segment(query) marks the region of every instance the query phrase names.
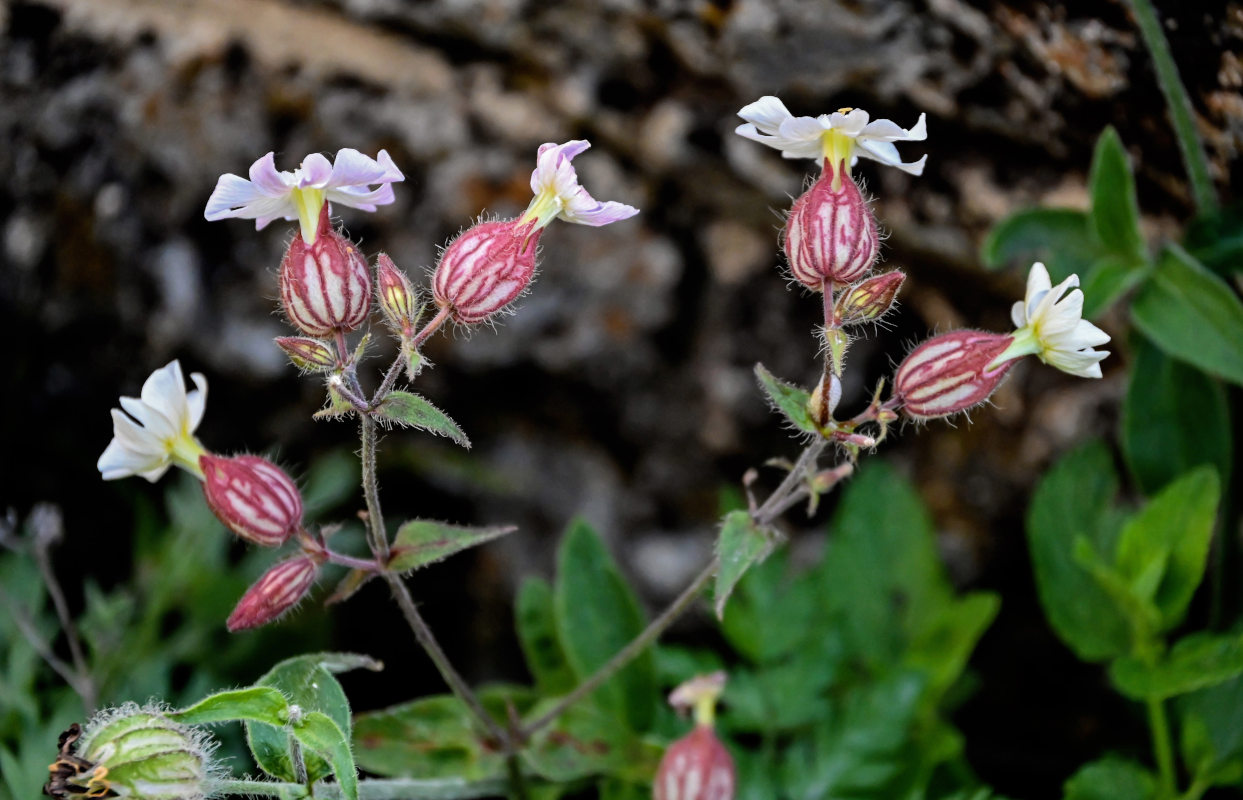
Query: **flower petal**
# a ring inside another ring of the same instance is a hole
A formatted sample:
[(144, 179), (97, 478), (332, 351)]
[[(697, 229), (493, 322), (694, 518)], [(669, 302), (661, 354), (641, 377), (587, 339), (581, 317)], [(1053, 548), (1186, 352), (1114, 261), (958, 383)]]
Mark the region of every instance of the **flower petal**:
[(856, 142), (856, 154), (897, 168), (903, 171), (916, 176), (922, 175), (927, 158), (927, 154), (913, 162), (903, 162), (895, 146), (889, 142), (858, 138)]
[(173, 422), (167, 418), (164, 414), (138, 399), (127, 397), (120, 397), (120, 403), (125, 412), (140, 424), (144, 430), (159, 440), (167, 439), (175, 436), (177, 432)]
[(196, 430), (204, 416), (207, 393), (207, 382), (205, 376), (201, 373), (191, 373), (191, 379), (197, 388), (187, 393), (188, 423), (187, 431), (192, 432)]
[(204, 217), (209, 221), (215, 221), (227, 218), (254, 218), (247, 211), (249, 205), (265, 198), (252, 182), (230, 173), (220, 176), (205, 208)]
[(296, 183), (293, 173), (278, 171), (274, 164), (274, 152), (270, 152), (254, 162), (249, 169), (249, 176), (256, 189), (264, 195), (274, 198), (287, 195)]
[(333, 168), (331, 163), (326, 157), (319, 153), (312, 153), (303, 160), (299, 168), (295, 173), (296, 181), (295, 188), (314, 188), (321, 189), (326, 188), (333, 174)]
[(375, 160), (355, 150), (350, 148), (339, 149), (331, 169), (331, 173), (324, 189), (363, 188), (373, 184), (384, 184), (404, 180), (404, 176), (396, 166), (385, 150), (381, 150)]
[(127, 477), (157, 468), (160, 464), (159, 458), (137, 452), (128, 448), (114, 437), (97, 461), (97, 468), (104, 480), (113, 480)]
[(916, 124), (911, 130), (906, 130), (889, 120), (882, 119), (871, 122), (860, 131), (860, 137), (878, 141), (890, 142), (897, 141), (922, 141), (927, 139), (926, 124), (926, 114), (921, 114)]
[(179, 428), (188, 415), (184, 377), (178, 361), (174, 360), (164, 367), (153, 372), (144, 383), (141, 393), (142, 402), (162, 414), (175, 428)]
[(783, 122), (793, 116), (779, 99), (774, 96), (765, 96), (738, 111), (738, 116), (763, 133), (772, 135), (776, 133)]
[(845, 112), (839, 111), (820, 116), (819, 120), (825, 128), (831, 128), (845, 135), (853, 138), (858, 136), (868, 124), (870, 116), (864, 109), (852, 109)]

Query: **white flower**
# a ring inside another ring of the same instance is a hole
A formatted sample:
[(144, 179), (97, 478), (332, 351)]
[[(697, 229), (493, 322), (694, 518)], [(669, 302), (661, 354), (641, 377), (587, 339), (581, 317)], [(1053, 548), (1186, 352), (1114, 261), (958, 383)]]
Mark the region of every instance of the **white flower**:
[(921, 114), (915, 126), (909, 131), (888, 120), (880, 119), (869, 122), (869, 113), (863, 110), (846, 108), (816, 117), (794, 117), (777, 97), (765, 96), (737, 112), (746, 122), (735, 129), (737, 134), (779, 150), (785, 158), (829, 159), (830, 166), (845, 160), (848, 170), (862, 156), (916, 175), (922, 174), (927, 155), (914, 162), (903, 162), (893, 142), (926, 140), (926, 114)]
[(1012, 308), (1012, 319), (1017, 327), (1012, 344), (992, 363), (996, 364), (1023, 355), (1035, 355), (1043, 362), (1070, 374), (1087, 378), (1102, 378), (1100, 363), (1109, 353), (1091, 348), (1110, 342), (1110, 337), (1098, 327), (1082, 318), (1084, 296), (1080, 289), (1078, 276), (1073, 274), (1054, 288), (1045, 265), (1036, 261), (1030, 270), (1024, 301), (1016, 302)]
[(151, 374), (142, 387), (141, 398), (120, 397), (121, 409), (112, 409), (114, 437), (98, 461), (97, 467), (106, 481), (138, 474), (154, 483), (174, 464), (202, 478), (197, 459), (206, 451), (193, 435), (204, 414), (207, 386), (203, 374), (193, 373), (191, 377), (197, 389), (187, 392), (183, 375), (178, 361), (174, 360)]
[(380, 150), (375, 161), (352, 148), (338, 150), (335, 164), (319, 153), (308, 155), (294, 172), (278, 171), (274, 164), (274, 154), (270, 152), (253, 163), (249, 171), (249, 180), (233, 174), (225, 174), (220, 177), (205, 209), (205, 217), (209, 222), (227, 218), (255, 219), (257, 229), (261, 229), (275, 219), (300, 220), (303, 239), (309, 244), (314, 242), (321, 207), (328, 201), (367, 211), (375, 211), (378, 206), (392, 203), (395, 199), (391, 184), (405, 179), (385, 150)]
[(538, 149), (536, 169), (532, 172), (530, 184), (535, 196), (522, 218), (523, 222), (536, 221), (537, 227), (542, 228), (557, 218), (573, 223), (591, 226), (602, 226), (628, 218), (638, 213), (638, 209), (622, 203), (610, 201), (598, 202), (580, 185), (571, 160), (591, 146), (589, 141), (573, 140), (563, 144), (545, 143)]

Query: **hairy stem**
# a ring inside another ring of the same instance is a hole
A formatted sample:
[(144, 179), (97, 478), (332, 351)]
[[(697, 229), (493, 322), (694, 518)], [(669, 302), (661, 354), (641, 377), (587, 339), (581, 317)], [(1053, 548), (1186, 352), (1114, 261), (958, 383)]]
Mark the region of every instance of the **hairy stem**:
[(454, 694), (486, 728), (489, 735), (502, 745), (505, 750), (510, 750), (510, 736), (487, 712), (478, 697), (452, 665), (426, 622), (418, 611), (400, 575), (386, 570), (383, 575), (408, 624), (419, 643), (431, 659)]
[[(504, 791), (505, 781), (499, 778), (472, 781), (458, 778), (442, 779), (364, 779), (359, 782), (359, 800), (466, 800), (496, 796)], [(305, 785), (284, 782), (251, 780), (229, 780), (220, 782), (213, 787), (220, 796), (276, 797), (282, 800), (300, 800), (309, 796)], [(342, 800), (343, 796), (339, 785), (334, 783), (321, 783), (314, 787), (313, 797), (322, 800)]]
[(362, 480), (368, 517), (367, 521), (368, 539), (373, 553), (378, 563), (387, 565), (390, 555), (390, 548), (378, 494), (378, 481), (376, 467), (377, 435), (376, 423), (371, 414), (361, 413), (361, 446)]
[(1196, 129), (1191, 103), (1185, 87), (1180, 78), (1167, 41), (1151, 0), (1129, 0), (1139, 30), (1153, 61), (1158, 83), (1168, 106), (1172, 124), (1198, 209), (1203, 212), (1215, 209), (1218, 202), (1203, 144)]
[(521, 728), (523, 740), (553, 722), (571, 706), (594, 691), (657, 640), (662, 633), (686, 611), (700, 595), (715, 575), (720, 561), (714, 556), (708, 564), (676, 599), (633, 640), (619, 651), (594, 673), (572, 691), (563, 697), (543, 715)]

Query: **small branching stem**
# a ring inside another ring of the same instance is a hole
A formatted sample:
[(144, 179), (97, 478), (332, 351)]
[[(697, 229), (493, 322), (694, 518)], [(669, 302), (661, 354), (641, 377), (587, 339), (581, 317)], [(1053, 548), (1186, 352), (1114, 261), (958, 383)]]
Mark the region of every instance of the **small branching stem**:
[(1171, 800), (1177, 796), (1175, 769), (1169, 724), (1163, 702), (1158, 699), (1149, 699), (1147, 703), (1148, 716), (1159, 775), (1160, 797)]

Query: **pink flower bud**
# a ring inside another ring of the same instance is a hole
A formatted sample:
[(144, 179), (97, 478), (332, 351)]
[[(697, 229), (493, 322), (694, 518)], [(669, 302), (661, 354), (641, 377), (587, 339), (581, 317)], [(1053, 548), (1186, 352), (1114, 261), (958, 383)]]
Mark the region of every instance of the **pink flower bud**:
[(905, 279), (905, 274), (897, 269), (886, 273), (868, 278), (840, 295), (835, 305), (834, 312), (838, 324), (846, 325), (878, 321), (890, 310)]
[(736, 772), (732, 756), (716, 736), (711, 725), (697, 724), (692, 731), (667, 749), (658, 768), (653, 787), (653, 800), (734, 800), (736, 788)]
[(398, 268), (387, 254), (381, 253), (377, 258), (377, 295), (381, 309), (391, 328), (406, 337), (413, 335), (413, 326), (419, 310), (414, 290), (407, 276)]
[(256, 456), (221, 457), (207, 454), (200, 458), (199, 465), (204, 474), (203, 487), (207, 502), (213, 513), (231, 530), (246, 540), (261, 546), (277, 546), (285, 542), (301, 525), (303, 507), (300, 493), (292, 478), (270, 461)]
[(332, 228), (328, 214), (328, 204), (324, 204), (320, 214), (318, 231), (314, 243), (308, 245), (301, 236), (294, 236), (281, 263), (280, 282), (282, 305), (291, 323), (309, 336), (323, 337), (337, 331), (348, 332), (362, 325), (370, 312), (371, 280), (368, 264), (356, 247)]
[(481, 322), (507, 305), (526, 289), (534, 275), (537, 248), (540, 231), (533, 223), (521, 224), (519, 220), (478, 223), (459, 235), (442, 254), (433, 278), (434, 297), (439, 306), (447, 309), (456, 321), (467, 324)]
[(285, 353), (296, 367), (306, 372), (323, 372), (333, 369), (337, 363), (337, 356), (334, 350), (318, 339), (303, 337), (278, 337), (274, 341)]
[(819, 179), (794, 202), (785, 229), (784, 248), (793, 275), (801, 284), (819, 292), (824, 281), (850, 283), (862, 277), (876, 261), (879, 249), (879, 238), (874, 215), (849, 174), (843, 174), (835, 188), (835, 171), (827, 165)]
[(229, 617), (226, 624), (230, 632), (257, 627), (272, 622), (288, 611), (304, 597), (314, 583), (319, 564), (315, 557), (304, 554), (281, 562), (271, 568), (254, 584), (245, 593)]
[(927, 419), (951, 415), (968, 409), (986, 400), (1005, 376), (1013, 362), (1009, 360), (991, 367), (996, 358), (1008, 348), (1013, 336), (972, 330), (960, 330), (934, 337), (915, 348), (900, 365), (895, 376), (894, 393), (901, 400), (903, 412), (914, 419)]

